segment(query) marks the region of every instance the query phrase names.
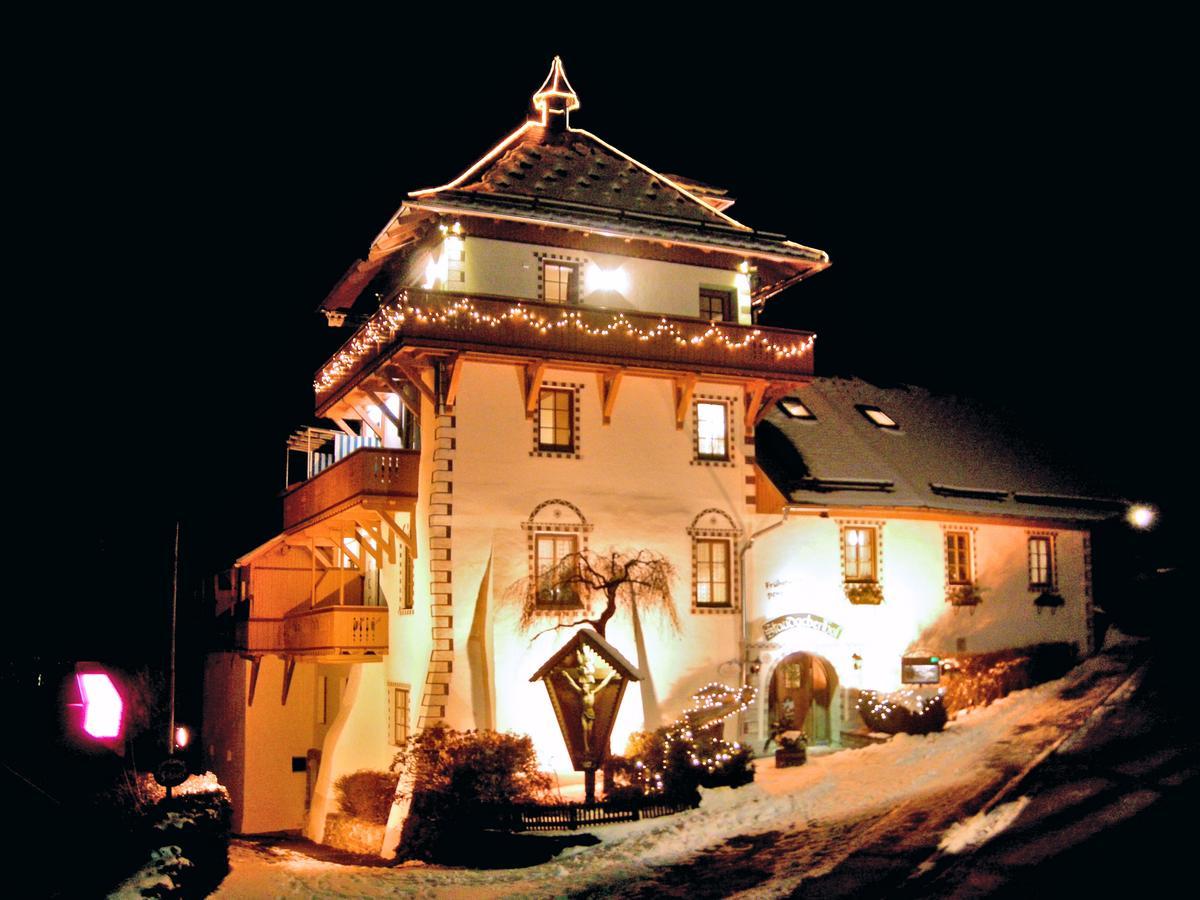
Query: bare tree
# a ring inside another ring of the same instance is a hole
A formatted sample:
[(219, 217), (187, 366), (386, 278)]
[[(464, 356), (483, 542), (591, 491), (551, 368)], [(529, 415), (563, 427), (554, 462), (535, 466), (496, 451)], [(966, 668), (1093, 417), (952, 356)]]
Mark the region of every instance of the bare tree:
[(590, 550), (577, 551), (563, 557), (555, 565), (516, 582), (507, 593), (521, 605), (520, 627), (528, 629), (544, 614), (559, 607), (566, 610), (597, 595), (605, 597), (605, 604), (597, 616), (559, 623), (541, 631), (535, 637), (553, 630), (589, 625), (604, 637), (606, 627), (622, 602), (631, 605), (636, 603), (639, 610), (661, 612), (677, 631), (679, 622), (671, 589), (677, 575), (677, 568), (663, 555), (647, 550), (625, 552), (611, 549), (603, 555)]

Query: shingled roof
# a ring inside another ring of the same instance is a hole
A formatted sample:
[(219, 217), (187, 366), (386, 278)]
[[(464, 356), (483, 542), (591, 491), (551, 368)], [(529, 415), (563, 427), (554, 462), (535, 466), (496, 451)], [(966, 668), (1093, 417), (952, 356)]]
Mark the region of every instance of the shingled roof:
[[(1128, 502), (1110, 496), (1071, 473), (1069, 461), (1052, 458), (1045, 449), (1015, 433), (1012, 424), (979, 404), (912, 386), (881, 387), (856, 378), (818, 378), (794, 394), (814, 418), (792, 418), (779, 405), (766, 415), (756, 434), (756, 455), (759, 465), (789, 502), (797, 505), (916, 508), (1063, 520), (1098, 520), (1122, 513)], [(897, 428), (881, 428), (870, 420), (863, 409), (879, 409), (896, 422)]]

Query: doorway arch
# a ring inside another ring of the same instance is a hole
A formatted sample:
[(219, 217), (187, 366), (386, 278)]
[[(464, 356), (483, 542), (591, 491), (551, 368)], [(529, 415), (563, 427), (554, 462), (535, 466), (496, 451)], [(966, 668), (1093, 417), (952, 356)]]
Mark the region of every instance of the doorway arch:
[(790, 715), (792, 723), (790, 730), (803, 730), (810, 744), (830, 744), (835, 738), (832, 727), (831, 714), (838, 685), (837, 673), (832, 664), (821, 655), (799, 650), (781, 658), (773, 669), (768, 685), (768, 715), (770, 723), (779, 722)]

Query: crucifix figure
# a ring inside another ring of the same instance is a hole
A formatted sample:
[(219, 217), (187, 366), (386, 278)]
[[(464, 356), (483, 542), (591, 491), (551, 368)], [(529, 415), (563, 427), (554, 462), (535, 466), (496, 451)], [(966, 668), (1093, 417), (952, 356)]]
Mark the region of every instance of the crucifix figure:
[(602, 680), (598, 681), (595, 664), (587, 653), (582, 650), (578, 654), (580, 662), (575, 669), (577, 677), (573, 678), (569, 669), (563, 669), (562, 674), (576, 691), (580, 693), (581, 705), (581, 720), (583, 735), (583, 748), (585, 753), (591, 753), (591, 737), (596, 716), (595, 709), (595, 698), (617, 675), (611, 668)]

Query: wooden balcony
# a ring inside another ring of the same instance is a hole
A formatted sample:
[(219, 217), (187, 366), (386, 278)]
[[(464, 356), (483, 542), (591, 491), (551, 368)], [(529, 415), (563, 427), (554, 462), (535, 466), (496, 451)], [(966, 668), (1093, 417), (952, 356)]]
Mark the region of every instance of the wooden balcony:
[(418, 488), (419, 451), (364, 447), (352, 453), (310, 479), (291, 489), (284, 497), (284, 530), (291, 532), (359, 504), (393, 508), (410, 508), (417, 498)]
[(251, 618), (238, 624), (237, 647), (244, 652), (258, 654), (272, 653), (320, 661), (376, 661), (388, 652), (388, 633), (387, 608), (380, 606), (347, 606), (321, 607), (299, 611), (280, 619)]
[(315, 385), (318, 412), (325, 410), (361, 378), (404, 347), (519, 355), (613, 366), (670, 370), (773, 380), (805, 379), (813, 373), (812, 333), (633, 311), (548, 303), (532, 300), (408, 289), (382, 306), (317, 374)]

